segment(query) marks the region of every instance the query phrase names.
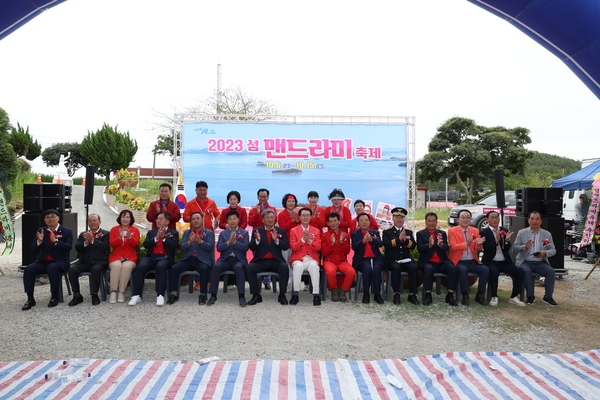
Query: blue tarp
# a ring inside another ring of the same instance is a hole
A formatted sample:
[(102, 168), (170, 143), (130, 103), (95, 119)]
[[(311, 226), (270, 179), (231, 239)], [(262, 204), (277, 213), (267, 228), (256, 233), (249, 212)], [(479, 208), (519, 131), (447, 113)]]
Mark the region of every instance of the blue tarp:
[(557, 179), (552, 182), (551, 187), (562, 188), (565, 190), (571, 190), (584, 189), (588, 188), (592, 186), (593, 180), (594, 175), (600, 173), (600, 159), (576, 172), (562, 178)]
[(47, 9), (66, 1), (64, 0), (0, 0), (0, 40), (14, 31), (41, 13)]

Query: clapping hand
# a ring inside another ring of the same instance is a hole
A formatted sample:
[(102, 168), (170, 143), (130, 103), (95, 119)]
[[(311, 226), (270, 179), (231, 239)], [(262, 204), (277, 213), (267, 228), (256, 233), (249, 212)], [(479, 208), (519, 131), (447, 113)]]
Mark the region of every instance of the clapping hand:
[(405, 229), (402, 229), (401, 232), (400, 232), (398, 237), (401, 242), (407, 241), (406, 240), (406, 233)]
[(36, 232), (36, 237), (38, 242), (42, 242), (44, 237), (43, 230), (41, 229)]
[(227, 241), (227, 245), (231, 245), (235, 244), (236, 240), (236, 232), (232, 230), (230, 232), (230, 236), (228, 240)]
[(372, 242), (373, 239), (371, 235), (367, 232), (364, 236), (363, 238), (363, 242), (365, 243), (370, 242)]
[(256, 241), (259, 242), (261, 241), (261, 236), (258, 230), (258, 229), (254, 231), (254, 236)]

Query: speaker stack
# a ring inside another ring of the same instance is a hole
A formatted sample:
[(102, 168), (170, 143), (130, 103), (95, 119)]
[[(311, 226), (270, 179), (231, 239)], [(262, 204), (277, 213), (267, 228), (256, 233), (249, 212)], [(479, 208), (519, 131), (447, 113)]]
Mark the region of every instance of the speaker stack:
[(61, 184), (24, 184), (24, 213), (39, 213), (49, 209), (55, 209), (62, 213), (71, 211), (71, 191), (72, 187)]

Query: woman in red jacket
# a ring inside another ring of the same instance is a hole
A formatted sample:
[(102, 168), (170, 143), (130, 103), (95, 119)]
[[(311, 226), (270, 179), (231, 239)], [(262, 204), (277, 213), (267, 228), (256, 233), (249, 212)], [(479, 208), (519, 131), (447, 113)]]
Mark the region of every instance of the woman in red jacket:
[(109, 299), (109, 303), (113, 304), (117, 302), (125, 302), (124, 293), (130, 278), (132, 270), (136, 267), (138, 260), (138, 249), (140, 241), (140, 230), (133, 225), (135, 220), (131, 211), (127, 209), (121, 211), (117, 219), (118, 224), (111, 229), (109, 235), (109, 243), (112, 249), (109, 256), (110, 282), (111, 291)]
[(351, 213), (349, 208), (343, 205), (343, 203), (345, 196), (341, 189), (335, 189), (329, 194), (328, 198), (332, 201), (332, 205), (327, 207), (323, 213), (322, 222), (323, 226), (327, 226), (327, 215), (332, 212), (339, 214), (340, 220), (339, 228), (343, 230), (344, 232), (349, 233), (351, 226), (352, 220)]

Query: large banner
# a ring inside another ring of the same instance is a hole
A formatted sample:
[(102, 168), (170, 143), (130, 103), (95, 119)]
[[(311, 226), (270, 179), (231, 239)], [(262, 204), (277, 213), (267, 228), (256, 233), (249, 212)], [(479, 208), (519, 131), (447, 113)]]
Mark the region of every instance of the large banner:
[(307, 193), (313, 189), (320, 194), (320, 205), (325, 206), (332, 204), (326, 197), (335, 188), (341, 188), (348, 200), (346, 204), (353, 210), (350, 201), (361, 199), (373, 206), (372, 215), (382, 219), (389, 219), (390, 210), (395, 206), (406, 207), (406, 170), (407, 158), (406, 124), (303, 124), (269, 123), (192, 122), (183, 124), (183, 175), (187, 200), (195, 197), (195, 183), (200, 180), (206, 181), (209, 187), (208, 196), (215, 200), (220, 208), (227, 206), (226, 196), (229, 191), (236, 190), (241, 193), (243, 206), (251, 206), (257, 203), (256, 191), (260, 188), (267, 188), (270, 192), (270, 204), (281, 208), (281, 200), (285, 193), (294, 193), (300, 203), (307, 203)]

